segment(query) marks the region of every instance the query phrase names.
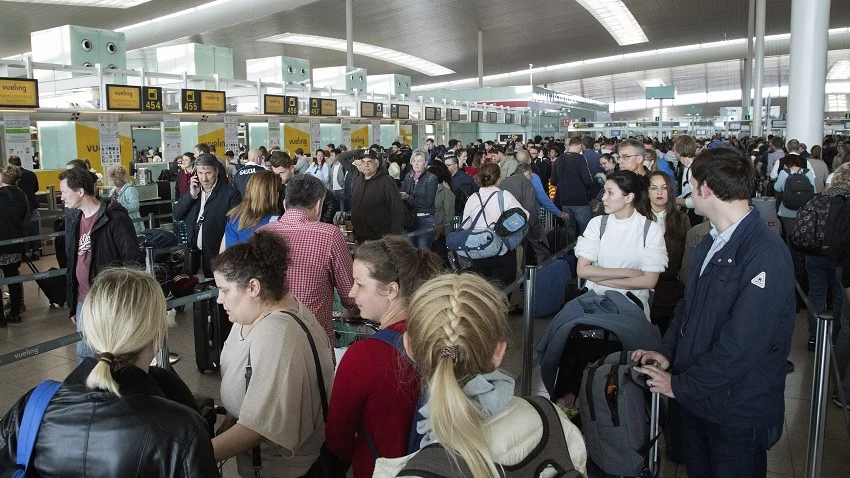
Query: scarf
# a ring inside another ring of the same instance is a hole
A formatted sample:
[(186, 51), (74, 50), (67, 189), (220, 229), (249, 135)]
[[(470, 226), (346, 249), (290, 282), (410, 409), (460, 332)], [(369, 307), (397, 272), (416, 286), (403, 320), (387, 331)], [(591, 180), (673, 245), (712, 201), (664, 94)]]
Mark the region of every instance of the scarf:
[[(486, 421), (504, 410), (514, 395), (515, 385), (515, 380), (499, 370), (490, 373), (476, 376), (463, 387), (463, 392), (475, 404), (481, 418)], [(430, 402), (426, 402), (420, 410), (423, 419), (417, 422), (417, 432), (424, 436), (421, 442), (421, 448), (437, 441), (430, 422)]]

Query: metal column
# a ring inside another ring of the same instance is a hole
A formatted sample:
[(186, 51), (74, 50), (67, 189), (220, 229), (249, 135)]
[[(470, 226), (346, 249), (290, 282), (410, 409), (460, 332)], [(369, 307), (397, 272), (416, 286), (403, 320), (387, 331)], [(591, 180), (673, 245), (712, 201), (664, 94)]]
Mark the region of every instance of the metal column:
[(751, 132), (751, 136), (755, 137), (762, 136), (762, 112), (764, 69), (764, 45), (766, 14), (766, 0), (756, 0), (755, 31), (755, 59), (753, 67), (754, 69), (754, 97), (753, 112), (750, 114), (753, 121)]
[(483, 33), (480, 29), (478, 32), (478, 87), (483, 88), (483, 52)]
[(791, 31), (789, 83), (788, 106), (787, 116), (788, 120), (787, 138), (794, 138), (807, 145), (820, 144), (823, 138), (823, 126), (827, 64), (827, 50), (830, 8), (830, 0), (793, 0), (791, 12)]
[(537, 270), (536, 266), (526, 265), (525, 270), (524, 295), (523, 320), (523, 347), (521, 381), (520, 388), (521, 396), (531, 396), (531, 391), (532, 369), (533, 347), (533, 336), (535, 292), (535, 285)]
[(806, 468), (806, 478), (819, 478), (821, 474), (821, 467), (827, 408), (829, 387), (829, 363), (831, 341), (833, 329), (833, 317), (821, 315), (818, 319), (812, 392)]
[(353, 0), (346, 0), (345, 6), (346, 8), (346, 39), (347, 43), (346, 62), (346, 66), (350, 69), (354, 67), (353, 37)]
[(754, 24), (755, 18), (755, 6), (756, 0), (749, 0), (748, 32), (747, 41), (748, 48), (747, 51), (747, 57), (744, 63), (744, 77), (742, 101), (743, 115), (750, 114), (750, 110), (752, 103), (753, 63), (754, 49), (753, 39), (755, 26)]

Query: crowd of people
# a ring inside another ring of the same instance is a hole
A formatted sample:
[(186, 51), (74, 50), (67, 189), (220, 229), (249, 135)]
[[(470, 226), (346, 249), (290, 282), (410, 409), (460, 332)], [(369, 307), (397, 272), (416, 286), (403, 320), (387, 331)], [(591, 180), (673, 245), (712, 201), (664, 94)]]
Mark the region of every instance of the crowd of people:
[[(50, 426), (42, 427), (34, 454), (38, 474), (81, 474), (167, 476), (216, 476), (216, 464), (234, 457), (240, 476), (318, 477), (351, 467), (354, 477), (408, 475), (416, 468), (416, 449), (437, 443), (455, 456), (455, 465), (477, 477), (498, 476), (498, 467), (522, 468), (539, 452), (550, 424), (534, 404), (514, 396), (514, 379), (499, 369), (509, 343), (508, 302), (501, 288), (515, 280), (522, 265), (538, 263), (553, 251), (541, 222), (554, 222), (576, 235), (577, 275), (589, 293), (619, 292), (631, 298), (665, 334), (662, 348), (632, 354), (650, 389), (677, 401), (684, 411), (689, 476), (713, 476), (717, 466), (746, 477), (766, 474), (766, 451), (780, 439), (784, 414), (783, 394), (795, 314), (795, 265), (789, 239), (799, 207), (788, 200), (803, 179), (815, 193), (850, 198), (850, 166), (846, 165), (847, 147), (828, 138), (810, 153), (795, 139), (698, 140), (685, 135), (663, 142), (647, 138), (536, 138), (504, 145), (490, 141), (436, 145), (432, 138), (421, 151), (395, 142), (389, 150), (328, 145), (307, 158), (302, 150), (248, 149), (240, 160), (229, 152), (221, 159), (204, 143), (174, 160), (182, 167), (176, 179), (174, 220), (185, 221), (193, 272), (213, 280), (232, 327), (221, 351), (221, 401), (228, 414), (215, 432), (208, 431), (185, 384), (173, 372), (149, 366), (166, 333), (164, 296), (157, 281), (136, 269), (143, 261), (133, 217), (138, 217), (138, 197), (123, 167), (107, 172), (114, 186), (107, 197), (98, 196), (90, 166), (75, 159), (59, 177), (64, 205), (69, 314), (84, 338), (78, 347), (79, 364), (46, 410)], [(827, 290), (832, 289), (832, 312), (842, 318), (836, 353), (846, 380), (850, 355), (850, 306), (850, 265), (809, 253), (804, 259), (809, 276), (809, 312), (812, 322), (826, 308)], [(446, 237), (455, 231), (495, 228), (511, 210), (529, 223), (521, 246), (470, 260), (451, 271)], [(26, 235), (31, 211), (17, 166), (0, 169), (1, 240)], [(358, 316), (378, 323), (380, 331), (351, 345), (335, 369), (333, 315), (334, 293), (344, 309), (342, 320)], [(566, 437), (547, 473), (567, 465), (585, 475), (588, 459), (581, 433), (558, 406), (548, 413)], [(0, 470), (13, 468), (27, 393), (0, 423)], [(785, 232), (777, 236), (751, 205), (754, 197), (781, 195), (775, 204)], [(4, 276), (16, 275), (24, 249), (19, 245), (0, 247)], [(10, 287), (12, 310), (4, 324), (20, 314), (20, 287)], [(549, 397), (571, 408), (578, 396)], [(347, 244), (345, 221), (350, 218), (354, 241)], [(72, 441), (90, 446), (62, 447)]]

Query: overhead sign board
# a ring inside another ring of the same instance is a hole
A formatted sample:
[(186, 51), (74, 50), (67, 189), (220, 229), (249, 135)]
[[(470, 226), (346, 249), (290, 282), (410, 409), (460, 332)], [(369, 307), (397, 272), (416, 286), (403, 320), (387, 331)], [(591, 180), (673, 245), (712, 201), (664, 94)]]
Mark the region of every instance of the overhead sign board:
[(774, 129), (778, 129), (787, 128), (787, 120), (771, 120), (771, 128)]
[(39, 108), (38, 81), (34, 79), (0, 78), (0, 107), (7, 108)]
[(655, 87), (646, 87), (645, 92), (645, 99), (674, 99), (676, 94), (676, 90), (675, 86), (657, 86)]
[(446, 119), (450, 121), (460, 121), (460, 109), (451, 109), (451, 108), (446, 110)]
[(515, 115), (512, 113), (505, 113), (504, 116), (504, 123), (507, 124), (513, 124), (515, 121)]
[(391, 118), (398, 119), (409, 119), (409, 105), (391, 104)]
[(361, 101), (360, 116), (370, 118), (383, 118), (383, 104), (374, 102)]
[(482, 122), (483, 120), (483, 112), (481, 111), (475, 110), (471, 110), (470, 113), (470, 117), (469, 121), (472, 122)]
[(298, 98), (294, 96), (272, 95), (266, 94), (264, 97), (264, 114), (285, 115), (289, 115), (298, 116)]
[(131, 111), (140, 111), (142, 106), (141, 97), (141, 87), (137, 86), (120, 85), (112, 84), (106, 84), (106, 110)]
[(163, 101), (162, 88), (158, 87), (142, 86), (142, 111), (149, 112), (163, 112)]
[(425, 107), (425, 121), (438, 121), (442, 120), (442, 109), (434, 107)]
[(496, 112), (489, 112), (488, 115), (488, 123), (497, 123), (498, 121), (498, 113)]
[(188, 89), (181, 90), (181, 110), (185, 112), (210, 113), (222, 113), (226, 112), (226, 99), (225, 92), (221, 91)]
[(499, 133), (498, 136), (498, 141), (503, 144), (509, 142), (524, 141), (524, 133)]
[(337, 116), (337, 100), (333, 99), (315, 98), (310, 98), (310, 116)]

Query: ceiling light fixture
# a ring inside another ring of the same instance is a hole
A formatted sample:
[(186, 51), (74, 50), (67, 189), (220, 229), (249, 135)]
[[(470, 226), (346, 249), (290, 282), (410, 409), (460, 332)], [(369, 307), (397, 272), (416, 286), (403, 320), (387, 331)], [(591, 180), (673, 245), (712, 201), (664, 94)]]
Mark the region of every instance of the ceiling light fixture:
[(6, 0), (11, 2), (22, 3), (53, 4), (58, 4), (70, 6), (100, 7), (107, 8), (124, 9), (131, 8), (148, 2), (152, 0)]
[(626, 5), (620, 0), (575, 0), (591, 14), (600, 23), (617, 42), (621, 46), (629, 45), (647, 42), (648, 40), (644, 32)]
[[(418, 57), (394, 50), (360, 42), (354, 42), (353, 49), (356, 54), (396, 64), (430, 76), (440, 76), (455, 73), (454, 71), (437, 64)], [(341, 51), (347, 51), (347, 44), (345, 39), (341, 39), (312, 35), (292, 33), (285, 33), (257, 40), (259, 41), (306, 46)]]
[(830, 69), (827, 75), (826, 80), (841, 80), (850, 79), (850, 60), (840, 60), (835, 63)]
[[(198, 11), (223, 4), (228, 3), (233, 0), (215, 0), (215, 1), (207, 3), (191, 8), (183, 10), (166, 15), (161, 16), (145, 21), (120, 28), (116, 29), (117, 32), (124, 32), (129, 30), (147, 26), (165, 21), (173, 20), (175, 18), (194, 13)], [(141, 0), (144, 1), (150, 1), (148, 0)], [(133, 0), (136, 1), (141, 1), (139, 0)]]

